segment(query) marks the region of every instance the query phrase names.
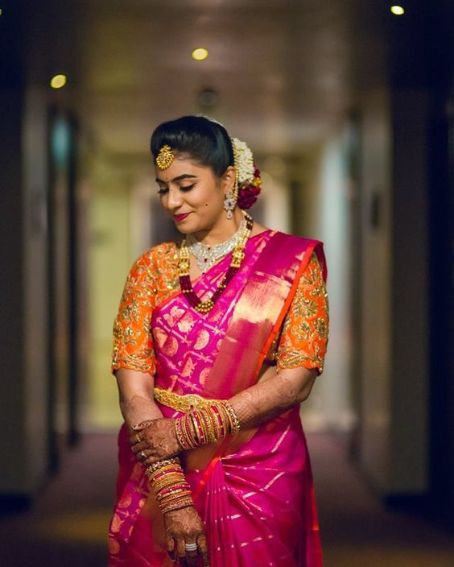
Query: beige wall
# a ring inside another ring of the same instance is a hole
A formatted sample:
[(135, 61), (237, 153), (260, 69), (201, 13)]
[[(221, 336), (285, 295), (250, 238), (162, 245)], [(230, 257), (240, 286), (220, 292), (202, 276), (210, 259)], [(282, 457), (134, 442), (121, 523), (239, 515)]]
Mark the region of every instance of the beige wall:
[[(390, 96), (384, 91), (369, 93), (363, 104), (362, 134), (363, 138), (362, 214), (362, 295), (361, 386), (362, 392), (360, 462), (372, 483), (383, 495), (424, 493), (428, 480), (428, 419), (429, 405), (428, 390), (427, 309), (428, 293), (427, 230), (426, 121), (426, 100), (424, 94), (416, 91), (396, 91)], [(371, 211), (374, 195), (378, 196), (379, 223), (376, 227), (371, 222)]]
[(313, 147), (306, 148), (298, 160), (294, 161), (292, 175), (297, 181), (295, 187), (301, 192), (297, 200), (299, 222), (294, 230), (304, 236), (323, 240), (328, 267), (328, 281), (327, 286), (329, 298), (330, 324), (329, 342), (324, 372), (317, 380), (310, 397), (302, 406), (302, 415), (304, 427), (308, 430), (329, 429), (350, 431), (355, 419), (355, 413), (352, 405), (350, 389), (351, 365), (351, 349), (355, 347), (351, 343), (350, 292), (351, 262), (350, 237), (350, 203), (349, 182), (346, 169), (345, 154), (345, 131), (340, 127), (330, 138)]
[[(392, 358), (391, 329), (391, 210), (391, 145), (390, 102), (386, 89), (368, 93), (364, 102), (362, 117), (361, 210), (361, 309), (361, 342), (358, 346), (361, 350), (361, 388), (360, 461), (367, 475), (380, 490), (386, 491), (389, 485), (389, 448), (392, 416), (390, 407)], [(371, 226), (372, 206), (378, 206), (379, 222), (377, 226)]]
[(130, 218), (130, 177), (125, 167), (118, 167), (112, 162), (101, 158), (94, 162), (90, 183), (89, 228), (88, 276), (90, 333), (88, 351), (88, 378), (84, 426), (86, 429), (115, 428), (121, 423), (115, 379), (110, 373), (110, 367), (112, 348), (112, 326), (117, 310), (126, 276), (134, 259)]

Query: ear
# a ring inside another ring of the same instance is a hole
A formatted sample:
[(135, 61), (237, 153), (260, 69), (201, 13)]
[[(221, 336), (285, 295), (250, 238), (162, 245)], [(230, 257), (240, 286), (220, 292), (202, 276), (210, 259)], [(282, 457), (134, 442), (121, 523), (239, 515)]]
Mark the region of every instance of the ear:
[(221, 180), (222, 184), (222, 188), (225, 194), (226, 194), (234, 189), (235, 183), (236, 171), (234, 167), (233, 166), (229, 166), (226, 170), (222, 176)]

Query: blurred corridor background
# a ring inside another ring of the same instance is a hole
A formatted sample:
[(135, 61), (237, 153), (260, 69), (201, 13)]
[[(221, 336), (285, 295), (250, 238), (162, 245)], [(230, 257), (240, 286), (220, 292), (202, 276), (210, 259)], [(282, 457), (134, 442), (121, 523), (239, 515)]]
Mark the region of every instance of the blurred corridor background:
[(1, 205), (0, 476), (0, 566), (36, 565), (95, 566), (105, 565), (105, 538), (113, 497), (116, 462), (116, 432), (120, 423), (115, 382), (110, 373), (112, 325), (129, 266), (144, 249), (176, 235), (160, 211), (148, 147), (151, 132), (160, 121), (200, 112), (223, 122), (231, 134), (249, 142), (264, 177), (263, 197), (250, 214), (272, 228), (324, 240), (328, 263), (331, 328), (326, 368), (301, 412), (313, 457), (327, 567), (446, 567), (454, 565), (454, 386), (452, 332), (454, 117), (454, 6), (450, 0), (365, 1), (357, 0), (0, 0), (0, 201)]

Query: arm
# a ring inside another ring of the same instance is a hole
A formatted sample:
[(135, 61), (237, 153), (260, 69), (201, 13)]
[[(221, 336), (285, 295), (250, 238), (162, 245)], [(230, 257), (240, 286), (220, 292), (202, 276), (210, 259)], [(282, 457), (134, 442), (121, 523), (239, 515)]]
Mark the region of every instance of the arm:
[(239, 420), (242, 428), (254, 427), (282, 413), (293, 406), (302, 402), (308, 398), (318, 373), (317, 369), (308, 369), (304, 367), (280, 369), (270, 367), (260, 382), (232, 397), (229, 401)]
[(119, 400), (121, 412), (126, 423), (130, 429), (140, 423), (148, 420), (152, 420), (162, 418), (162, 413), (153, 399), (153, 394), (154, 380), (151, 374), (125, 368), (120, 368), (115, 373), (119, 391)]
[(277, 366), (269, 368), (257, 384), (231, 398), (230, 403), (237, 414), (242, 427), (253, 427), (279, 414), (293, 406), (306, 400), (310, 394), (316, 378), (323, 371), (324, 357), (327, 349), (329, 317), (328, 298), (322, 270), (317, 256), (314, 252), (298, 286), (296, 293), (284, 322), (276, 354)]
[[(162, 419), (162, 413), (153, 398), (155, 364), (152, 339), (150, 331), (150, 323), (153, 304), (150, 294), (153, 284), (149, 257), (145, 254), (135, 262), (127, 278), (114, 326), (112, 370), (116, 377), (119, 391), (120, 408), (126, 424), (130, 430), (135, 429), (132, 441), (136, 441), (143, 432), (137, 425), (151, 423), (150, 439), (153, 445), (164, 449), (166, 455), (176, 454), (179, 450), (175, 437), (174, 420)], [(202, 521), (193, 506), (188, 490), (181, 490), (182, 497), (179, 503), (172, 502), (171, 510), (163, 512), (169, 552), (174, 556), (186, 557), (185, 542), (194, 541), (198, 543), (198, 550), (202, 556), (204, 565), (208, 565), (206, 540)], [(163, 463), (159, 463), (155, 472), (149, 475), (151, 487), (157, 497), (163, 489)], [(174, 467), (178, 472), (181, 482), (186, 481), (177, 461)], [(161, 495), (159, 502), (161, 506), (166, 507)], [(157, 476), (161, 475), (158, 481)]]
[(147, 420), (158, 419), (163, 416), (153, 399), (154, 377), (156, 367), (152, 336), (150, 330), (151, 316), (154, 305), (154, 295), (149, 292), (155, 288), (153, 273), (152, 254), (146, 253), (135, 261), (128, 274), (113, 327), (113, 343), (112, 372), (116, 377), (119, 390), (120, 409), (127, 425), (130, 429), (137, 424)]
[[(119, 389), (120, 405), (121, 411), (126, 423), (130, 429), (140, 423), (152, 421), (153, 425), (162, 424), (160, 428), (153, 430), (153, 443), (164, 443), (168, 454), (176, 454), (179, 450), (174, 433), (174, 427), (166, 428), (173, 420), (162, 419), (162, 413), (153, 399), (154, 378), (151, 374), (125, 368), (121, 368), (115, 372)], [(190, 541), (198, 543), (198, 551), (202, 557), (204, 565), (208, 565), (207, 547), (203, 524), (189, 497), (187, 502), (181, 504), (182, 508), (169, 511), (163, 513), (167, 537), (167, 547), (170, 554), (174, 557), (185, 558), (186, 554), (185, 543)], [(156, 495), (158, 489), (154, 486), (153, 475), (150, 475), (150, 482)], [(132, 436), (137, 436), (138, 428)], [(158, 468), (156, 472), (159, 473), (163, 468)], [(175, 440), (172, 446), (171, 440)], [(180, 479), (184, 481), (184, 475)]]
[[(177, 455), (181, 449), (178, 444), (175, 434), (174, 419), (165, 418), (153, 398), (154, 379), (151, 374), (125, 368), (121, 368), (115, 372), (119, 390), (120, 406), (121, 412), (130, 431), (130, 441), (133, 446), (133, 450), (139, 460), (148, 465), (163, 459)], [(136, 443), (140, 439), (145, 437), (145, 427), (146, 431), (147, 446)], [(152, 454), (154, 458), (147, 458)]]

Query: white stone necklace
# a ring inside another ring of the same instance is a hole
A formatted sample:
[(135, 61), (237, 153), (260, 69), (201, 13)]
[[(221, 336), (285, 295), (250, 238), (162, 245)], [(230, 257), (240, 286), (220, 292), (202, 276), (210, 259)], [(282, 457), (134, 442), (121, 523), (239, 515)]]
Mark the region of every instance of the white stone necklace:
[(221, 243), (213, 245), (207, 245), (200, 242), (192, 235), (188, 234), (186, 238), (188, 250), (195, 258), (199, 269), (204, 273), (209, 269), (221, 258), (233, 250), (243, 234), (246, 227), (246, 220), (243, 218), (237, 231), (227, 240)]

